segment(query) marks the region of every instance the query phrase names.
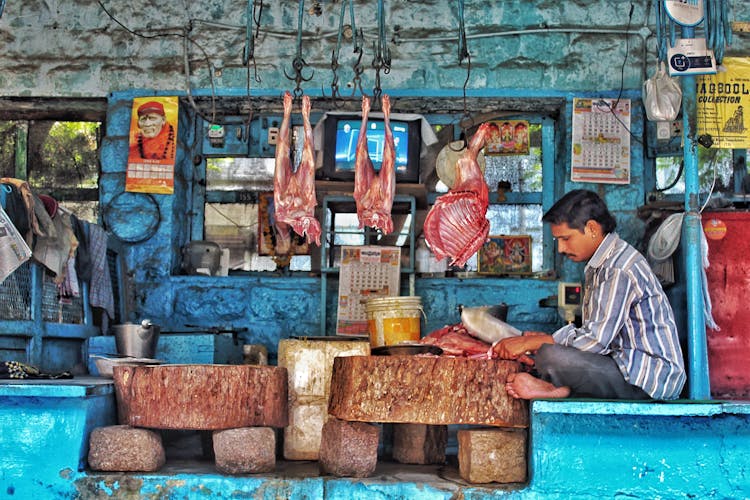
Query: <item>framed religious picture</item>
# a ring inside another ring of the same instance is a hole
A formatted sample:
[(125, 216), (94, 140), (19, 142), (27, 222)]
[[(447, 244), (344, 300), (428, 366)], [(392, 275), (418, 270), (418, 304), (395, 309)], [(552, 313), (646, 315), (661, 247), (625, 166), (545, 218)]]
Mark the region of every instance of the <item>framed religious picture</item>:
[(478, 253), (478, 273), (492, 275), (517, 275), (530, 274), (532, 270), (531, 235), (498, 235), (489, 236), (487, 241), (480, 249)]
[(290, 245), (285, 245), (279, 239), (275, 228), (274, 211), (274, 199), (273, 192), (259, 193), (259, 217), (260, 233), (258, 241), (258, 255), (277, 256), (305, 255), (309, 254), (309, 245), (304, 237), (298, 235), (290, 228)]
[(484, 149), (486, 155), (529, 155), (529, 122), (525, 120), (503, 120), (490, 122), (490, 133)]
[(179, 104), (177, 96), (167, 97), (138, 97), (133, 99), (130, 128), (125, 190), (129, 192), (172, 194), (174, 190), (174, 169), (177, 146), (178, 118)]

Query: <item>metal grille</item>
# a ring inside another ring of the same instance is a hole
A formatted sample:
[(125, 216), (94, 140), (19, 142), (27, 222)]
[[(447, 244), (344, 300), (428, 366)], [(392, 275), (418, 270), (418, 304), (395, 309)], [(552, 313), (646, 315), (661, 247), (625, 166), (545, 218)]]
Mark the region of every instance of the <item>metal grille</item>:
[(0, 285), (0, 318), (8, 320), (31, 320), (31, 262), (27, 261), (7, 277)]
[(498, 182), (503, 181), (509, 183), (511, 192), (536, 192), (541, 191), (542, 183), (541, 158), (538, 152), (540, 150), (532, 148), (531, 154), (527, 156), (487, 156), (484, 177), (491, 192), (498, 188)]
[(74, 297), (61, 301), (59, 295), (57, 286), (54, 282), (54, 277), (44, 269), (43, 275), (42, 292), (42, 320), (50, 322), (72, 324), (83, 324), (83, 302), (81, 297)]

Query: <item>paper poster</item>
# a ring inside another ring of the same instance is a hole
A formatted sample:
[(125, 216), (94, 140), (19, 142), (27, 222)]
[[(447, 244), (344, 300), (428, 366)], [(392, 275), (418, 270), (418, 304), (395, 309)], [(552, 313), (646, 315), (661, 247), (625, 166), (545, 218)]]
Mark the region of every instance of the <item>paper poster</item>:
[(727, 71), (720, 71), (713, 75), (700, 76), (696, 78), (697, 90), (697, 102), (696, 107), (698, 135), (710, 135), (713, 140), (713, 147), (733, 149), (743, 149), (750, 148), (750, 58), (734, 58), (726, 57), (722, 62)]
[(525, 120), (506, 120), (490, 122), (490, 134), (483, 152), (487, 155), (528, 155), (529, 151), (529, 122)]
[(126, 176), (126, 191), (146, 193), (173, 194), (174, 188), (174, 172), (177, 138), (178, 114), (178, 97), (150, 97), (134, 98), (132, 106), (128, 162)]
[(399, 247), (376, 246), (341, 246), (342, 252), (340, 270), (336, 335), (368, 336), (368, 327), (365, 306), (369, 298), (393, 296), (400, 296), (400, 259), (401, 253)]
[(0, 284), (20, 266), (31, 257), (32, 252), (21, 235), (16, 228), (10, 218), (0, 205)]
[(631, 104), (629, 99), (591, 99), (573, 98), (572, 144), (571, 180), (575, 182), (587, 182), (621, 184), (628, 184), (630, 180), (630, 118)]

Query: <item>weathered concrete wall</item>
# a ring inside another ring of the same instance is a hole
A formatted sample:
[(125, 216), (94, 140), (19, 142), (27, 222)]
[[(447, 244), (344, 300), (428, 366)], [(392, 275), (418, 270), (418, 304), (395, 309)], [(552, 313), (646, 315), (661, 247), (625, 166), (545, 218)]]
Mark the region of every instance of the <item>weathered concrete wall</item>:
[[(22, 2), (8, 2), (0, 21), (0, 96), (105, 96), (112, 91), (133, 88), (164, 90), (185, 89), (185, 58), (189, 61), (190, 83), (195, 88), (210, 88), (212, 66), (216, 89), (246, 89), (247, 69), (243, 62), (247, 21), (247, 1), (241, 0), (150, 2), (139, 0), (128, 2), (101, 1), (118, 25), (95, 0), (68, 1), (30, 0)], [(548, 89), (577, 91), (640, 88), (645, 73), (653, 68), (655, 49), (654, 1), (614, 2), (603, 0), (519, 0), (500, 2), (466, 1), (464, 19), (472, 70), (468, 89), (521, 88), (536, 92)], [(459, 26), (457, 3), (450, 0), (385, 1), (384, 16), (387, 42), (392, 58), (390, 74), (380, 76), (382, 88), (462, 89), (467, 66), (459, 67), (457, 42)], [(254, 47), (255, 72), (261, 81), (250, 80), (251, 89), (282, 89), (295, 87), (283, 74), (290, 73), (297, 48), (298, 2), (264, 2)], [(301, 86), (306, 93), (315, 94), (332, 85), (331, 55), (336, 46), (341, 2), (307, 2), (300, 55), (308, 65), (302, 73), (313, 78)], [(373, 86), (375, 73), (371, 66), (378, 33), (377, 2), (358, 0), (354, 2), (355, 25), (365, 33), (362, 85), (368, 92)], [(342, 90), (354, 79), (352, 41), (344, 39), (341, 44), (339, 77)], [(748, 54), (749, 39), (737, 33), (727, 55)], [(735, 19), (750, 20), (748, 2), (733, 2)], [(348, 11), (343, 22), (350, 24)], [(313, 7), (320, 3), (319, 14)]]

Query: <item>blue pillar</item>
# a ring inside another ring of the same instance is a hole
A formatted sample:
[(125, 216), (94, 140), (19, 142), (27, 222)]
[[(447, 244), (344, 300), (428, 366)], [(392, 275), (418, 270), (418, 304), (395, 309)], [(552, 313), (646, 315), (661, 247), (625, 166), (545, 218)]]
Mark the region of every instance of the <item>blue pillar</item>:
[[(688, 346), (688, 373), (689, 395), (690, 399), (710, 399), (710, 386), (703, 298), (701, 244), (701, 222), (699, 192), (699, 181), (697, 159), (697, 138), (696, 87), (695, 77), (691, 75), (681, 76), (683, 99), (682, 103), (685, 187), (685, 214), (682, 235), (682, 240), (685, 247), (685, 262), (687, 293)], [(694, 38), (694, 29), (691, 27), (682, 27), (682, 38)]]

